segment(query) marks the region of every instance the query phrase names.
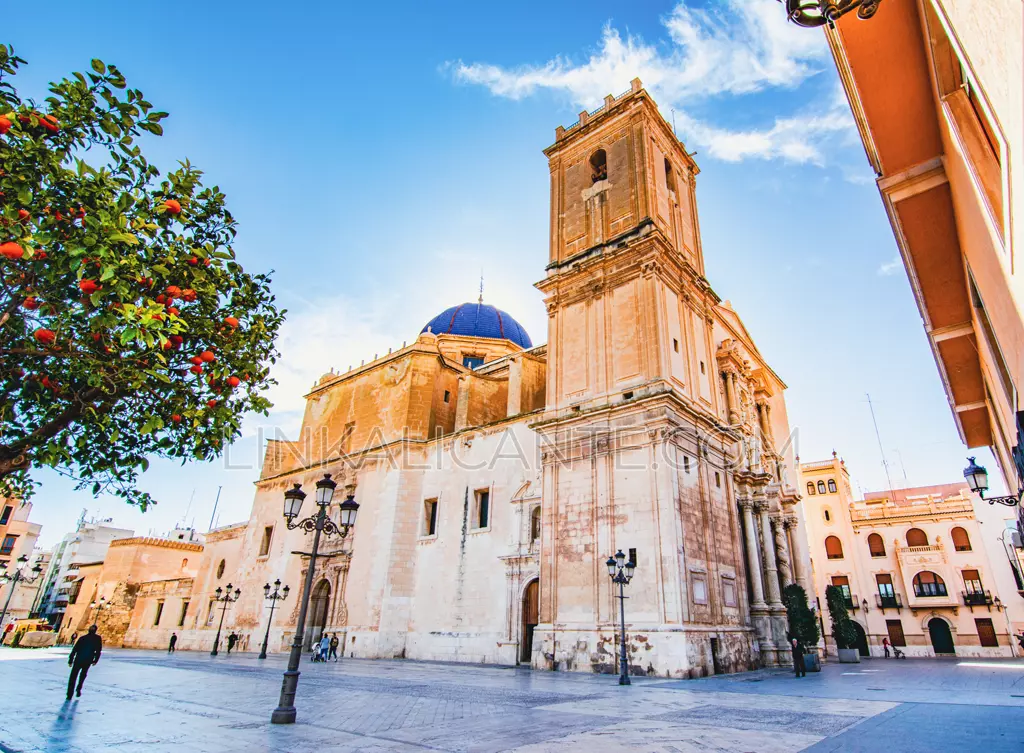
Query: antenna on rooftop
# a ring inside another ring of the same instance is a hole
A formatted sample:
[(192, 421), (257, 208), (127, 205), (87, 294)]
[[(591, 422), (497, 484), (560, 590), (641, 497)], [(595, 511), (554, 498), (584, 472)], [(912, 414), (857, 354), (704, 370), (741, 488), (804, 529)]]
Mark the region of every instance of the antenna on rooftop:
[(483, 270), (481, 270), (479, 290), (479, 296), (478, 303), (483, 305), (483, 299), (484, 281)]
[(219, 485), (212, 514), (211, 515), (210, 525), (208, 530), (212, 530), (214, 527), (216, 514), (220, 496), (223, 487)]
[(882, 463), (885, 473), (889, 490), (894, 502), (895, 496), (892, 484), (888, 465), (883, 448), (872, 402), (869, 393), (866, 394), (872, 419), (881, 456)]
[(676, 127), (675, 112), (674, 107), (671, 110), (672, 117), (672, 121), (673, 133), (678, 141), (678, 136)]

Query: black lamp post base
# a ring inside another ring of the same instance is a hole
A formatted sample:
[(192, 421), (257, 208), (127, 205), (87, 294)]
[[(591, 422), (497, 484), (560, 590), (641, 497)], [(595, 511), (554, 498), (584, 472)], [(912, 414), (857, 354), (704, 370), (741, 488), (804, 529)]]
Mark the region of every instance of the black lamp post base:
[(296, 711), (295, 707), (286, 708), (282, 707), (278, 707), (272, 712), (271, 721), (272, 724), (288, 724), (295, 723), (296, 719)]
[(619, 684), (622, 685), (631, 685), (630, 677), (626, 676), (620, 676), (619, 680)]

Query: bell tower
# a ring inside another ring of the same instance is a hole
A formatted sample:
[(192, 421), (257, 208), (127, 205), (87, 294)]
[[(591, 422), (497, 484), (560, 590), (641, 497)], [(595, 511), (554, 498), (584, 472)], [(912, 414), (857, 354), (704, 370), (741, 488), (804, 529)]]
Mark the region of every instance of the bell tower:
[(534, 665), (613, 671), (617, 606), (604, 561), (619, 550), (636, 559), (636, 574), (629, 588), (629, 621), (643, 626), (643, 643), (629, 660), (636, 671), (681, 675), (703, 672), (711, 664), (733, 671), (748, 668), (771, 647), (766, 616), (760, 650), (752, 642), (751, 609), (769, 610), (762, 599), (752, 606), (747, 599), (747, 574), (731, 469), (742, 440), (737, 409), (722, 385), (715, 338), (724, 311), (705, 277), (694, 190), (698, 168), (637, 79), (630, 88), (567, 128), (556, 128), (556, 142), (546, 150), (551, 176), (550, 259), (538, 288), (544, 295), (549, 318), (546, 409), (536, 424), (544, 478), (539, 621), (534, 634)]
[[(670, 386), (714, 410), (713, 359), (707, 311), (719, 301), (706, 282), (696, 209), (695, 178), (700, 171), (637, 78), (628, 91), (618, 97), (608, 96), (603, 106), (591, 113), (581, 112), (579, 121), (568, 128), (557, 127), (555, 143), (546, 149), (551, 177), (550, 257), (545, 279), (536, 286), (545, 294), (549, 313), (548, 407), (556, 410), (573, 405), (585, 406), (646, 385)], [(571, 359), (559, 359), (562, 352), (574, 354)]]

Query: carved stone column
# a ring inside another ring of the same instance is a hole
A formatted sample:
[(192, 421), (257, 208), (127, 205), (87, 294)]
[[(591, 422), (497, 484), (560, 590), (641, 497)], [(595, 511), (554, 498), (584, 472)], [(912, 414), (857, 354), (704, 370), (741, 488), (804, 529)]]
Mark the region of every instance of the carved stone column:
[(735, 372), (731, 369), (722, 372), (725, 382), (728, 419), (730, 424), (739, 424), (739, 416), (735, 382)]
[(773, 542), (777, 555), (779, 572), (781, 579), (781, 585), (783, 588), (793, 582), (791, 567), (790, 565), (791, 559), (789, 552), (789, 543), (787, 534), (784, 528), (784, 519), (781, 515), (774, 518), (773, 523)]
[(743, 523), (747, 541), (748, 571), (753, 593), (753, 601), (751, 605), (752, 609), (763, 609), (767, 606), (765, 602), (761, 568), (758, 555), (758, 538), (753, 515), (753, 502), (749, 499), (741, 499), (739, 503), (742, 511)]
[(755, 502), (756, 510), (760, 517), (762, 538), (762, 550), (764, 555), (765, 569), (765, 579), (767, 583), (767, 594), (769, 607), (781, 607), (781, 596), (778, 577), (778, 569), (775, 554), (775, 546), (772, 539), (771, 526), (767, 503), (763, 501)]
[(795, 580), (807, 591), (809, 597), (813, 597), (807, 578), (808, 574), (804, 568), (805, 560), (801, 537), (798, 528), (798, 518), (794, 515), (786, 515), (785, 522), (787, 535), (789, 542)]

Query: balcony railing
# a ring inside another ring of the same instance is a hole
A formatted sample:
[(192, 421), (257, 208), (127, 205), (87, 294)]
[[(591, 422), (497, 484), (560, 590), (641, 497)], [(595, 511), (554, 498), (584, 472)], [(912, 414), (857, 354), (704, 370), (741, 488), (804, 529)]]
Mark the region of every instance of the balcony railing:
[(888, 595), (876, 594), (875, 597), (877, 607), (881, 609), (892, 608), (898, 609), (903, 607), (902, 598), (899, 594)]
[(920, 598), (929, 598), (946, 597), (948, 596), (945, 584), (933, 584), (915, 585), (915, 597)]
[(963, 603), (967, 606), (991, 606), (993, 603), (993, 598), (990, 591), (974, 591), (970, 592), (961, 592)]

